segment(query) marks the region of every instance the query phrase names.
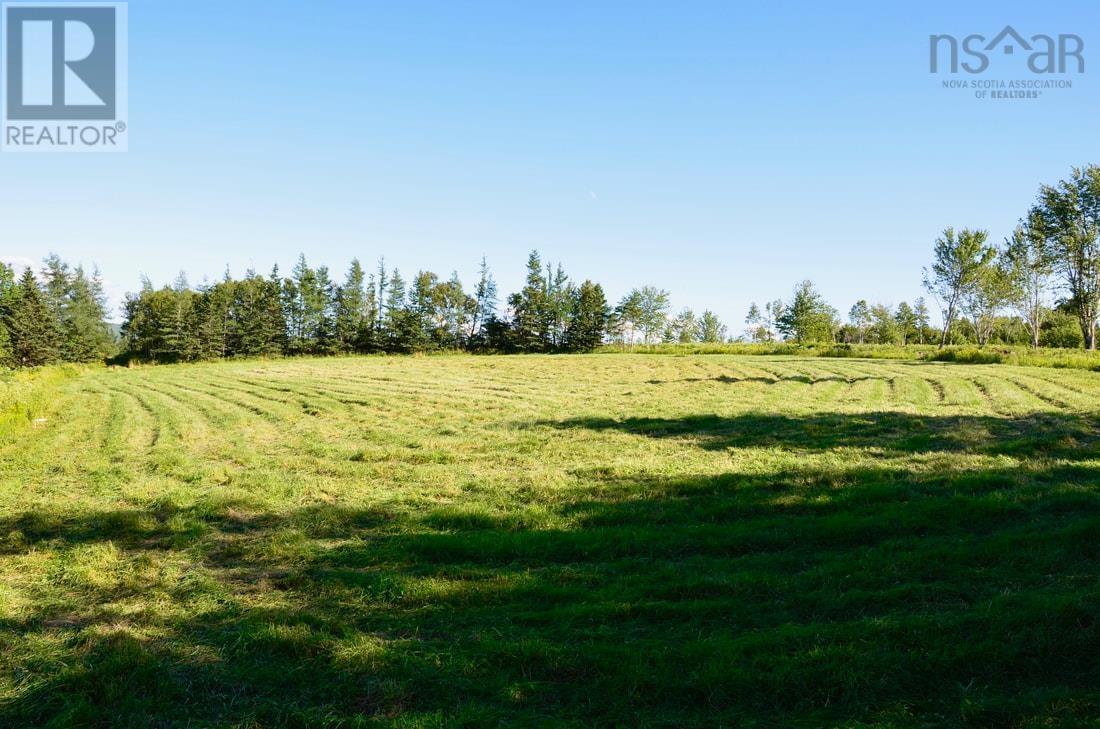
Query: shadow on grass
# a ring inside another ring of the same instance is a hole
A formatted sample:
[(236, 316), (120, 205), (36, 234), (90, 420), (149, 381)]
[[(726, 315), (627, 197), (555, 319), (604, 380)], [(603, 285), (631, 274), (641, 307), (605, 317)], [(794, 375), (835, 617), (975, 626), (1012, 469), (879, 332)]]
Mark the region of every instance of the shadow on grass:
[(671, 380), (652, 379), (645, 382), (651, 385), (661, 385), (677, 383), (697, 383), (714, 382), (726, 384), (736, 384), (749, 383), (774, 385), (786, 382), (796, 382), (806, 384), (811, 384), (831, 382), (851, 384), (867, 381), (891, 382), (896, 377), (888, 377), (865, 375), (847, 377), (839, 375), (815, 376), (796, 374), (776, 374), (769, 376), (739, 376), (723, 375), (711, 377), (690, 377)]
[[(676, 478), (591, 472), (585, 492), (554, 503), (537, 515), (473, 505), (410, 513), (320, 505), (280, 514), (252, 513), (241, 503), (64, 514), (25, 514), (0, 522), (6, 555), (25, 559), (49, 551), (60, 566), (21, 619), (0, 623), (5, 670), (18, 687), (0, 707), (0, 724), (14, 726), (169, 726), (173, 725), (350, 726), (362, 724), (805, 725), (975, 726), (1068, 725), (1100, 718), (1100, 503), (1098, 467), (1086, 462), (1089, 424), (1068, 418), (1044, 421), (1046, 431), (1078, 443), (1075, 460), (1031, 457), (1074, 452), (1069, 446), (1011, 450), (1030, 459), (978, 470), (919, 469), (886, 460), (879, 466)], [(909, 415), (870, 421), (839, 416), (661, 421), (572, 421), (555, 426), (621, 430), (642, 435), (692, 437), (707, 447), (770, 445), (773, 439), (819, 449), (852, 446), (899, 450), (898, 432), (917, 427)], [(1025, 439), (1033, 420), (933, 419), (908, 449), (1007, 451), (1002, 440)], [(103, 553), (104, 567), (91, 573), (65, 570), (65, 564)], [(955, 441), (959, 429), (987, 434), (977, 440)]]
[(733, 416), (699, 415), (675, 418), (641, 417), (622, 419), (592, 417), (542, 421), (535, 425), (567, 430), (617, 431), (654, 438), (682, 438), (707, 449), (778, 447), (794, 450), (821, 451), (843, 448), (867, 448), (909, 453), (944, 451), (1079, 459), (1096, 457), (1095, 447), (1100, 439), (1095, 418), (1057, 413), (1038, 413), (1018, 418), (987, 416), (931, 416), (885, 411), (861, 413), (827, 413), (808, 416), (794, 416), (753, 413)]

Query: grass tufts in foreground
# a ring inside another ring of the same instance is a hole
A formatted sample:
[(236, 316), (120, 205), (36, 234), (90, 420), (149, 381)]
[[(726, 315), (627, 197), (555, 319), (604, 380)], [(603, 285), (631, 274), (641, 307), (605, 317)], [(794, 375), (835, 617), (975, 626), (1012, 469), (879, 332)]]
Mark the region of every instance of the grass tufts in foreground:
[(0, 444), (0, 726), (286, 726), (595, 725), (618, 726), (1082, 726), (1100, 722), (1100, 480), (1100, 375), (1088, 372), (934, 363), (778, 357), (470, 357), (297, 360), (95, 371), (50, 383), (50, 416), (44, 427), (10, 429)]

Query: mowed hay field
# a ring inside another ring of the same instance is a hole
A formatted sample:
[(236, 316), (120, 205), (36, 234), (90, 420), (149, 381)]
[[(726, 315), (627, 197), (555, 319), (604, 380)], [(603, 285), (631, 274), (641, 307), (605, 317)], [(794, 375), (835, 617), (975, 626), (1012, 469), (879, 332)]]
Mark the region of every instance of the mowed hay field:
[(750, 357), (593, 355), (292, 360), (91, 371), (57, 385), (42, 422), (10, 431), (0, 446), (0, 726), (441, 726), (464, 725), (693, 726), (1096, 726), (1100, 721), (1100, 375), (1081, 371), (903, 362)]

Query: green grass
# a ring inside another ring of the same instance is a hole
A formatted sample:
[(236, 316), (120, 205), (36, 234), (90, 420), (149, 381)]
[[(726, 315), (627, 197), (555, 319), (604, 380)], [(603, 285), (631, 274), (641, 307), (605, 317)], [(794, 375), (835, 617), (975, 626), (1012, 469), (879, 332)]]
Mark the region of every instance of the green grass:
[(81, 371), (81, 367), (74, 365), (62, 365), (38, 370), (14, 370), (0, 369), (0, 436), (4, 436), (21, 430), (29, 425), (44, 426), (43, 421), (56, 406), (55, 397), (58, 386), (67, 379), (77, 376)]
[(442, 357), (293, 360), (96, 371), (50, 381), (44, 423), (12, 422), (0, 437), (0, 726), (626, 726), (1067, 727), (1100, 724), (1100, 374), (1084, 371), (918, 362), (780, 357), (595, 355), (566, 357)]
[(974, 364), (1000, 364), (1100, 371), (1100, 351), (1087, 351), (1080, 349), (1040, 348), (1036, 350), (1025, 346), (991, 345), (980, 347), (969, 345), (940, 348), (934, 344), (918, 344), (900, 345), (815, 343), (799, 344), (792, 342), (758, 343), (712, 343), (633, 345), (606, 345), (599, 351), (606, 353), (681, 355), (725, 354), (730, 355), (821, 357), (829, 358), (911, 360), (952, 362)]

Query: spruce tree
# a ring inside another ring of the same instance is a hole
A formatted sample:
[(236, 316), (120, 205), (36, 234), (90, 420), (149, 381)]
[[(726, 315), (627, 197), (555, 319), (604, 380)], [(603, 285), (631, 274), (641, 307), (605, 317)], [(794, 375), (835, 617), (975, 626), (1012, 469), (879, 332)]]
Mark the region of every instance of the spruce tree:
[(406, 290), (405, 283), (398, 269), (395, 268), (385, 288), (386, 293), (384, 323), (382, 331), (385, 343), (385, 350), (391, 352), (408, 352), (411, 348), (412, 334), (411, 317), (406, 305)]
[(420, 271), (414, 279), (408, 302), (408, 325), (407, 346), (413, 350), (423, 350), (440, 344), (440, 337), (438, 332), (435, 296), (438, 285), (438, 278), (436, 274), (426, 271)]
[(335, 335), (338, 349), (343, 352), (354, 351), (366, 314), (365, 274), (358, 260), (353, 259), (343, 284), (335, 289)]
[(72, 274), (67, 263), (61, 260), (57, 253), (51, 253), (44, 260), (44, 265), (40, 272), (41, 284), (40, 288), (47, 307), (54, 318), (59, 324), (64, 321), (70, 291)]
[(263, 287), (260, 308), (260, 312), (263, 322), (263, 330), (264, 354), (271, 355), (280, 355), (286, 353), (287, 341), (287, 323), (282, 302), (282, 293), (278, 267), (276, 264)]
[(572, 296), (571, 310), (568, 317), (568, 324), (565, 330), (564, 347), (567, 351), (582, 352), (592, 351), (602, 342), (610, 314), (609, 306), (601, 286), (586, 279)]
[(81, 266), (77, 266), (69, 279), (65, 305), (61, 321), (62, 343), (62, 356), (66, 361), (81, 362), (91, 362), (104, 359), (113, 350), (113, 341), (106, 323), (106, 303), (97, 272), (89, 279)]
[(0, 368), (11, 368), (15, 366), (15, 362), (11, 346), (11, 341), (6, 322), (10, 312), (10, 305), (13, 300), (16, 289), (13, 269), (0, 261)]
[(512, 295), (509, 300), (513, 313), (514, 342), (518, 349), (525, 352), (538, 352), (547, 350), (548, 337), (546, 312), (547, 308), (547, 281), (543, 276), (542, 264), (537, 251), (532, 251), (529, 256), (525, 286), (520, 292)]
[(561, 347), (564, 342), (564, 334), (573, 303), (574, 286), (569, 280), (560, 262), (553, 271), (547, 263), (547, 294), (545, 302), (544, 324), (548, 346), (555, 349)]
[(487, 259), (483, 256), (479, 271), (479, 280), (473, 298), (474, 302), (470, 320), (469, 338), (478, 338), (483, 332), (485, 325), (495, 317), (497, 304), (497, 287), (487, 263)]
[(229, 344), (227, 348), (226, 356), (258, 356), (270, 354), (268, 324), (266, 314), (268, 281), (250, 269), (243, 280), (234, 282), (230, 310)]
[(380, 302), (378, 298), (378, 286), (374, 273), (368, 276), (365, 288), (364, 315), (355, 339), (355, 350), (359, 352), (368, 353), (380, 351), (381, 345), (379, 334), (380, 326), (379, 322)]
[(384, 258), (380, 258), (377, 271), (377, 295), (376, 299), (378, 304), (377, 319), (377, 327), (379, 331), (385, 329), (386, 307), (386, 303), (388, 300), (386, 294), (389, 281), (386, 270)]
[(10, 314), (12, 305), (18, 292), (18, 285), (12, 268), (0, 261), (0, 322), (4, 321)]
[(339, 348), (336, 335), (335, 302), (335, 286), (331, 279), (328, 268), (320, 265), (314, 272), (315, 285), (308, 306), (308, 313), (313, 323), (312, 334), (314, 342), (312, 351), (321, 354), (334, 354)]
[(15, 362), (11, 346), (10, 335), (9, 337), (7, 326), (0, 319), (0, 368), (11, 368), (15, 366)]
[(60, 354), (60, 339), (57, 322), (51, 313), (43, 293), (30, 268), (26, 268), (11, 302), (9, 312), (4, 323), (8, 330), (13, 360), (17, 366), (30, 367), (46, 365), (58, 361)]
[(292, 276), (284, 290), (288, 299), (288, 321), (290, 328), (290, 348), (292, 353), (304, 353), (312, 351), (314, 343), (316, 312), (316, 280), (314, 272), (308, 265), (305, 256), (301, 254), (292, 272)]

